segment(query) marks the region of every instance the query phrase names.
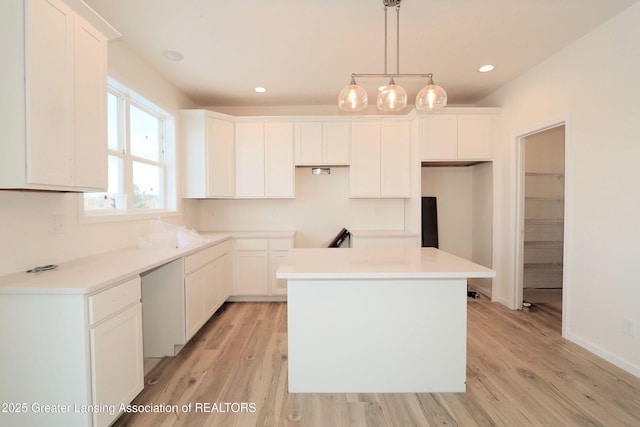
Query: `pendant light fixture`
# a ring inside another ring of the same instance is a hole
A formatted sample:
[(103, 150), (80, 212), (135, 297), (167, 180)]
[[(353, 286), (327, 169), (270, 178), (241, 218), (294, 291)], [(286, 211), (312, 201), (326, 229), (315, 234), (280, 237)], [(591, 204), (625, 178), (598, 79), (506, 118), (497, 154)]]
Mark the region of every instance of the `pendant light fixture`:
[[(403, 88), (395, 83), (394, 78), (428, 78), (428, 83), (417, 95), (415, 105), (417, 110), (426, 111), (432, 111), (444, 107), (447, 102), (447, 94), (443, 88), (433, 83), (432, 74), (401, 74), (399, 70), (399, 41), (400, 25), (399, 16), (401, 0), (383, 0), (385, 16), (385, 35), (384, 74), (351, 74), (351, 83), (340, 92), (338, 102), (339, 109), (346, 112), (356, 112), (364, 110), (368, 104), (368, 97), (366, 91), (356, 83), (355, 78), (371, 78), (389, 77), (389, 83), (379, 89), (377, 100), (377, 108), (382, 111), (395, 112), (403, 110), (407, 105), (407, 93)], [(397, 31), (396, 37), (397, 49), (396, 74), (388, 74), (387, 69), (387, 44), (388, 39), (387, 30), (387, 11), (389, 7), (396, 7)]]

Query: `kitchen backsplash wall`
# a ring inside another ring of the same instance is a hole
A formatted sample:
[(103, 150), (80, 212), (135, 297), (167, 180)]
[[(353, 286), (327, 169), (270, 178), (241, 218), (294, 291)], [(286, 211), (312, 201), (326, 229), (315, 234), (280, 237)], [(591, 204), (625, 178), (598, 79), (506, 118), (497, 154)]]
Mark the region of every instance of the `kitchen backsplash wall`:
[(333, 167), (330, 175), (311, 175), (311, 168), (296, 168), (296, 199), (250, 200), (200, 200), (199, 217), (199, 230), (296, 230), (296, 247), (319, 247), (328, 244), (342, 228), (366, 230), (404, 230), (404, 199), (349, 199), (349, 169), (345, 167)]

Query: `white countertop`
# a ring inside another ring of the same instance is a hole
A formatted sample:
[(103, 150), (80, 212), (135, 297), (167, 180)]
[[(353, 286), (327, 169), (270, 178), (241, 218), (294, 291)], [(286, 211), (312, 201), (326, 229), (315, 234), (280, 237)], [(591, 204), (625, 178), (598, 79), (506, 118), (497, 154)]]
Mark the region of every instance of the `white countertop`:
[(490, 278), (495, 277), (495, 271), (491, 269), (435, 248), (400, 248), (385, 248), (302, 248), (292, 249), (280, 264), (276, 274), (279, 279), (395, 279), (454, 278)]
[(62, 263), (56, 269), (37, 273), (18, 273), (6, 276), (0, 278), (0, 294), (87, 294), (134, 276), (231, 238), (231, 234), (219, 233), (201, 233), (202, 237), (209, 242), (181, 248), (142, 249), (135, 247), (124, 249)]

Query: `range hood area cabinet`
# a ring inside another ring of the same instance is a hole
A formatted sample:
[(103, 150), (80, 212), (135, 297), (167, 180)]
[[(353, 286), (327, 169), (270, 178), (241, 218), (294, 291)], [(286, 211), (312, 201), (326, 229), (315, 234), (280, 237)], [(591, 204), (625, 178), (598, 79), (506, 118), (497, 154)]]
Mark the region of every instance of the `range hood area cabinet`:
[(104, 191), (107, 187), (107, 157), (106, 153), (107, 127), (106, 97), (107, 93), (107, 40), (119, 36), (113, 28), (82, 3), (74, 2), (74, 8), (59, 0), (13, 1), (5, 3), (0, 19), (0, 44), (7, 63), (0, 71), (0, 93), (2, 140), (0, 144), (0, 188), (63, 191)]
[(493, 129), (492, 114), (461, 114), (459, 115), (434, 115), (421, 118), (421, 124), (422, 162), (468, 162), (491, 161), (491, 149)]
[(350, 181), (350, 198), (409, 198), (411, 194), (411, 134), (409, 121), (374, 121), (370, 122), (352, 122)]
[(231, 118), (204, 110), (182, 110), (180, 114), (183, 151), (183, 198), (233, 198), (235, 194), (235, 124)]
[(351, 126), (350, 122), (330, 121), (312, 121), (310, 122), (297, 122), (294, 124), (295, 156), (295, 162), (296, 166), (345, 166), (349, 165), (349, 160), (350, 134)]

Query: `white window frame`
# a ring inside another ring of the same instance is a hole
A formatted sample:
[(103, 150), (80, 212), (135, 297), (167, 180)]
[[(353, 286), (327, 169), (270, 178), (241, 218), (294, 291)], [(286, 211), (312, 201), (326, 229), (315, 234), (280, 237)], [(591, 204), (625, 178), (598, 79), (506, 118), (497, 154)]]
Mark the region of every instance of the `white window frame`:
[[(123, 192), (128, 195), (125, 209), (119, 210), (84, 210), (84, 194), (79, 194), (79, 217), (81, 223), (108, 222), (150, 219), (162, 217), (179, 215), (178, 208), (177, 179), (176, 126), (175, 116), (117, 81), (109, 76), (108, 81), (108, 91), (118, 96), (120, 117), (119, 122), (123, 124), (119, 131), (126, 134), (121, 136), (125, 142), (124, 152), (117, 152), (107, 147), (107, 154), (123, 158)], [(157, 117), (162, 121), (163, 159), (158, 162), (131, 155), (128, 132), (129, 108), (130, 104)], [(163, 190), (164, 207), (160, 209), (139, 209), (133, 208), (133, 184), (132, 167), (134, 159), (137, 162), (163, 167)]]

